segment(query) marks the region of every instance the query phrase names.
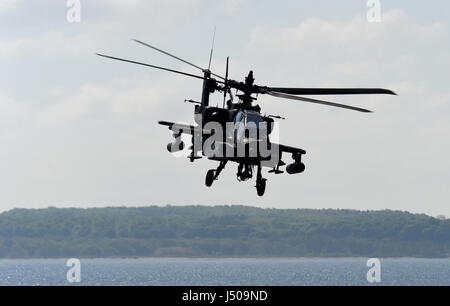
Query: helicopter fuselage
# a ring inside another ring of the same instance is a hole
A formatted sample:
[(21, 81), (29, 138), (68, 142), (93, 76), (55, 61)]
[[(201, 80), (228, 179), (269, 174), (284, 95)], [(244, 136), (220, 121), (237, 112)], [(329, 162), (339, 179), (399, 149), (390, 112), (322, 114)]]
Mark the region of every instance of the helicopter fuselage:
[[(184, 150), (184, 143), (181, 139), (182, 134), (191, 135), (192, 139), (189, 158), (192, 162), (203, 157), (220, 162), (218, 168), (208, 171), (205, 182), (207, 187), (211, 187), (229, 161), (238, 163), (237, 179), (241, 181), (245, 181), (253, 177), (253, 169), (257, 166), (256, 183), (257, 192), (259, 196), (263, 196), (266, 188), (266, 179), (262, 177), (262, 167), (269, 167), (274, 168), (268, 173), (281, 174), (280, 166), (286, 166), (282, 159), (284, 154), (290, 154), (293, 160), (292, 164), (287, 165), (286, 170), (288, 174), (299, 174), (305, 172), (305, 166), (302, 161), (302, 157), (307, 152), (301, 149), (271, 142), (269, 137), (273, 131), (274, 118), (285, 119), (279, 116), (262, 116), (260, 106), (252, 104), (257, 100), (253, 95), (268, 95), (278, 98), (322, 105), (366, 113), (370, 113), (370, 110), (359, 107), (304, 97), (311, 95), (353, 95), (382, 94), (397, 95), (393, 91), (381, 88), (295, 88), (260, 86), (254, 84), (255, 78), (251, 70), (243, 83), (229, 79), (229, 58), (227, 58), (225, 77), (212, 73), (210, 69), (213, 49), (211, 53), (208, 69), (204, 69), (183, 59), (151, 45), (138, 40), (133, 41), (164, 54), (202, 71), (202, 76), (136, 61), (102, 54), (97, 54), (102, 57), (169, 72), (197, 79), (203, 80), (201, 102), (187, 100), (195, 104), (194, 119), (196, 125), (189, 125), (163, 121), (158, 123), (167, 127), (173, 132), (174, 142), (167, 144), (167, 149), (172, 153)], [(210, 95), (215, 92), (223, 92), (224, 102), (222, 107), (210, 107)], [(232, 90), (235, 90), (240, 102), (234, 104)], [(230, 97), (225, 106), (227, 95)]]
[(208, 107), (204, 113), (203, 119), (201, 123), (204, 130), (212, 132), (202, 136), (202, 155), (212, 160), (220, 161), (227, 160), (239, 163), (247, 163), (253, 165), (258, 165), (265, 160), (264, 167), (275, 167), (278, 161), (274, 158), (270, 164), (272, 144), (270, 140), (270, 135), (273, 131), (274, 127), (274, 120), (268, 117), (262, 116), (256, 107), (251, 110), (239, 108), (239, 105), (235, 105), (231, 110), (215, 107)]

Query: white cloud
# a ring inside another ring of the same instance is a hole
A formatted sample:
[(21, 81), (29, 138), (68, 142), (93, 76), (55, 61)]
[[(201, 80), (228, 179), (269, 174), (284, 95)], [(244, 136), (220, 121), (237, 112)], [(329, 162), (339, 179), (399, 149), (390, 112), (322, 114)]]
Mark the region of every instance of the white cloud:
[(6, 128), (13, 124), (15, 124), (22, 120), (25, 115), (26, 110), (24, 106), (18, 103), (11, 98), (0, 92), (0, 126), (2, 130), (1, 133), (6, 133)]
[[(264, 112), (288, 116), (288, 120), (281, 123), (281, 138), (284, 143), (306, 149), (307, 174), (300, 176), (270, 176), (267, 195), (262, 200), (256, 197), (253, 182), (239, 185), (235, 180), (235, 166), (230, 164), (212, 191), (203, 189), (204, 173), (217, 165), (203, 160), (192, 166), (186, 161), (174, 159), (165, 150), (165, 144), (171, 140), (168, 130), (156, 125), (157, 120), (191, 121), (192, 105), (183, 104), (183, 98), (198, 98), (202, 82), (94, 57), (94, 52), (104, 52), (196, 73), (191, 68), (132, 43), (128, 39), (134, 37), (146, 40), (201, 65), (207, 58), (211, 31), (217, 18), (237, 14), (251, 2), (244, 1), (208, 1), (204, 0), (142, 1), (101, 0), (84, 4), (83, 23), (69, 26), (64, 19), (65, 6), (52, 8), (59, 24), (0, 41), (0, 57), (4, 66), (2, 87), (4, 95), (0, 95), (0, 151), (1, 185), (6, 186), (0, 200), (10, 206), (68, 205), (209, 204), (245, 204), (276, 207), (341, 207), (363, 209), (387, 208), (440, 213), (444, 197), (442, 186), (450, 176), (450, 164), (445, 156), (450, 154), (448, 113), (450, 95), (446, 84), (448, 36), (447, 29), (439, 22), (418, 22), (400, 10), (387, 11), (381, 24), (370, 24), (360, 16), (337, 22), (316, 18), (284, 20), (279, 26), (257, 18), (232, 19), (239, 31), (235, 33), (226, 27), (217, 29), (235, 40), (224, 42), (232, 53), (232, 76), (239, 80), (248, 69), (254, 69), (257, 82), (262, 85), (287, 86), (385, 86), (398, 91), (400, 97), (329, 97), (333, 100), (370, 107), (378, 112), (370, 116), (260, 96)], [(220, 73), (225, 65), (218, 54), (214, 63)], [(244, 41), (250, 33), (245, 54), (241, 54), (242, 47), (235, 41)], [(424, 207), (422, 201), (432, 198), (435, 203)], [(230, 188), (239, 196), (229, 196)], [(218, 94), (213, 100), (222, 101)]]
[(382, 43), (394, 43), (400, 39), (410, 42), (415, 40), (422, 41), (438, 41), (445, 31), (445, 27), (439, 23), (434, 23), (430, 25), (418, 25), (411, 21), (403, 11), (398, 9), (393, 9), (384, 14), (381, 23), (371, 23), (359, 16), (355, 17), (349, 21), (332, 22), (316, 18), (309, 18), (303, 21), (298, 26), (286, 27), (259, 26), (253, 29), (247, 49), (249, 53), (261, 56), (281, 55), (286, 56), (302, 56), (320, 53), (334, 54), (344, 52), (349, 56), (367, 56), (371, 50), (376, 51), (387, 46)]
[(17, 41), (7, 42), (9, 41), (1, 41), (0, 39), (0, 60), (2, 60), (10, 58), (14, 55), (15, 55), (17, 51), (19, 46), (19, 42)]
[[(42, 124), (47, 125), (76, 124), (83, 121), (98, 117), (108, 120), (115, 120), (126, 121), (132, 124), (133, 121), (145, 120), (150, 117), (154, 118), (154, 114), (172, 109), (172, 105), (182, 105), (183, 95), (189, 91), (188, 83), (167, 76), (155, 81), (145, 77), (137, 78), (115, 79), (105, 84), (86, 84), (75, 90), (76, 91), (57, 88), (56, 92), (53, 98), (55, 102), (44, 108), (41, 108), (36, 118)], [(177, 87), (177, 91), (172, 90), (172, 86)], [(113, 61), (110, 65), (116, 65)]]
[(0, 0), (0, 12), (5, 10), (9, 10), (16, 7), (21, 1), (22, 0)]

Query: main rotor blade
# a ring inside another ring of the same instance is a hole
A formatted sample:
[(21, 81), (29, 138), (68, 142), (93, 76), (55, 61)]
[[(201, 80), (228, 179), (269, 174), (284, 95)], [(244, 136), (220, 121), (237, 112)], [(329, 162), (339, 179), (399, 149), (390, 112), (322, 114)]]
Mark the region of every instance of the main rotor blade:
[(330, 102), (307, 98), (290, 95), (281, 93), (273, 92), (269, 92), (265, 93), (271, 95), (275, 97), (288, 99), (301, 101), (311, 103), (320, 104), (335, 107), (347, 109), (362, 112), (369, 113), (373, 112), (372, 111), (365, 109), (360, 108), (347, 105)]
[(211, 64), (213, 56), (215, 42), (216, 28), (215, 26), (214, 31), (213, 37), (211, 50), (210, 55), (208, 69), (209, 71), (211, 67)]
[[(136, 39), (134, 39), (132, 40), (142, 45), (150, 48), (166, 55), (173, 58), (178, 60), (182, 62), (198, 69), (204, 72), (206, 69), (200, 67), (183, 59), (176, 56), (170, 53), (156, 47), (149, 44)], [(224, 78), (211, 72), (211, 74), (219, 78), (224, 80)]]
[[(134, 64), (148, 67), (157, 69), (174, 73), (186, 76), (203, 80), (206, 80), (206, 78), (199, 76), (179, 71), (162, 67), (157, 66), (144, 63), (125, 59), (110, 56), (96, 53), (96, 55), (106, 58), (112, 59), (115, 60)], [(224, 82), (218, 81), (215, 82), (222, 83)]]
[(375, 94), (383, 94), (396, 95), (396, 93), (392, 91), (387, 89), (375, 88), (276, 88), (270, 87), (266, 89), (269, 90), (267, 91), (282, 93), (296, 95), (352, 95)]

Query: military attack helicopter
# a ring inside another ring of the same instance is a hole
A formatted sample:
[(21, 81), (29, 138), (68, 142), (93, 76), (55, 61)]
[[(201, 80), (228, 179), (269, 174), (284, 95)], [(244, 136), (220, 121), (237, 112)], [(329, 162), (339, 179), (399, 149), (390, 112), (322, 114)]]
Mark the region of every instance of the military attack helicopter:
[[(306, 168), (301, 158), (307, 153), (302, 149), (271, 142), (269, 136), (273, 132), (275, 119), (286, 119), (280, 116), (262, 115), (260, 106), (255, 104), (258, 95), (270, 95), (274, 97), (341, 108), (354, 111), (370, 113), (370, 110), (352, 106), (303, 97), (313, 95), (352, 95), (381, 94), (396, 95), (392, 90), (377, 88), (294, 88), (259, 86), (255, 84), (253, 71), (249, 72), (243, 83), (229, 78), (229, 58), (226, 59), (226, 76), (221, 76), (212, 72), (210, 68), (213, 52), (212, 47), (207, 70), (203, 68), (163, 50), (139, 40), (133, 40), (137, 43), (178, 60), (201, 71), (203, 76), (188, 73), (145, 63), (101, 54), (96, 55), (111, 59), (166, 71), (198, 79), (203, 81), (201, 101), (184, 100), (195, 105), (194, 114), (195, 125), (190, 125), (164, 121), (159, 121), (160, 125), (167, 126), (173, 133), (174, 140), (167, 145), (168, 152), (174, 153), (185, 150), (185, 144), (182, 140), (182, 134), (191, 135), (191, 144), (188, 158), (192, 162), (203, 157), (219, 162), (217, 169), (209, 170), (206, 175), (205, 183), (208, 188), (216, 181), (228, 162), (238, 163), (237, 176), (238, 181), (246, 181), (252, 179), (256, 168), (256, 186), (258, 196), (263, 196), (266, 189), (266, 180), (262, 175), (262, 167), (270, 168), (269, 173), (278, 174), (285, 173), (279, 168), (286, 165), (286, 172), (291, 175), (303, 173)], [(210, 107), (210, 95), (216, 92), (223, 93), (223, 107)], [(293, 162), (287, 166), (283, 159), (283, 154), (290, 154)], [(234, 96), (232, 90), (236, 92)]]

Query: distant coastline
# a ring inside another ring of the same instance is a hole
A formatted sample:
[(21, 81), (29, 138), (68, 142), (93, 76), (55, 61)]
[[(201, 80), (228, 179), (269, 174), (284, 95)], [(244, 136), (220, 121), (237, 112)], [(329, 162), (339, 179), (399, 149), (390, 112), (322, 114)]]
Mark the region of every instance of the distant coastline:
[(228, 260), (252, 260), (349, 259), (386, 258), (401, 259), (450, 258), (450, 220), (443, 220), (423, 215), (394, 211), (379, 211), (367, 212), (346, 210), (276, 209), (265, 209), (241, 206), (222, 206), (212, 207), (196, 206), (172, 207), (153, 207), (121, 208), (62, 209), (54, 208), (32, 210), (17, 209), (0, 214), (0, 259), (65, 259), (69, 258), (100, 259), (119, 259)]

